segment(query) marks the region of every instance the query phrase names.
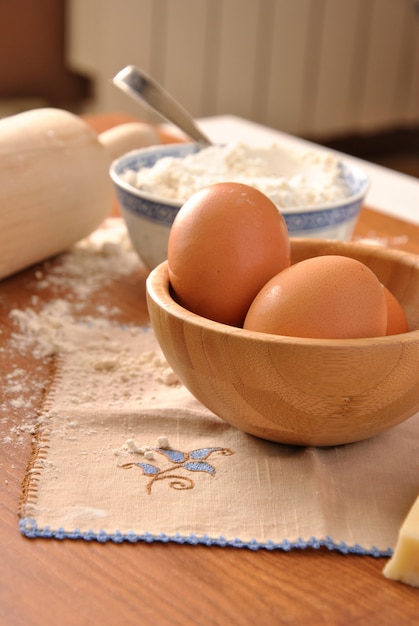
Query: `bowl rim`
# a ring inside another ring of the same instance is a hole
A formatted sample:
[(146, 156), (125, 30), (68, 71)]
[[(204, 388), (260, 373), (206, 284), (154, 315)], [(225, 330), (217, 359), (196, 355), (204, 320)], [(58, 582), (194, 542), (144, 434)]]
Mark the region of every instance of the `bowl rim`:
[[(111, 164), (109, 170), (110, 177), (115, 185), (137, 197), (154, 203), (179, 208), (184, 204), (184, 202), (162, 197), (140, 189), (124, 181), (118, 171), (125, 161), (161, 150), (167, 150), (179, 148), (185, 148), (187, 154), (192, 153), (199, 148), (199, 144), (192, 142), (178, 142), (180, 143), (160, 144), (132, 150), (115, 159)], [(328, 202), (321, 205), (307, 205), (295, 207), (280, 207), (276, 205), (278, 209), (282, 214), (289, 215), (295, 215), (307, 213), (322, 212), (333, 210), (352, 205), (362, 201), (366, 196), (371, 186), (370, 178), (366, 172), (358, 165), (341, 158), (339, 158), (338, 163), (350, 169), (350, 171), (356, 173), (362, 184), (362, 189), (351, 195), (334, 202)]]
[(150, 201), (157, 204), (165, 204), (172, 207), (179, 208), (184, 204), (176, 200), (164, 198), (137, 188), (123, 180), (118, 170), (124, 162), (136, 156), (140, 156), (143, 154), (152, 153), (163, 149), (183, 147), (183, 146), (190, 147), (199, 145), (192, 142), (178, 142), (180, 143), (160, 144), (132, 150), (113, 160), (109, 169), (109, 174), (114, 184), (129, 193), (141, 199)]
[[(321, 347), (328, 348), (338, 348), (345, 347), (355, 349), (364, 349), (369, 346), (384, 346), (394, 343), (409, 343), (419, 341), (419, 329), (409, 331), (405, 333), (396, 334), (379, 337), (363, 338), (333, 339), (309, 338), (280, 335), (248, 330), (243, 328), (232, 326), (203, 317), (187, 309), (178, 303), (169, 292), (168, 260), (161, 263), (150, 272), (146, 280), (146, 292), (147, 298), (151, 298), (156, 304), (178, 319), (212, 332), (221, 332), (231, 336), (238, 336), (250, 342), (257, 342), (317, 348)], [(419, 255), (395, 249), (385, 249), (390, 257), (400, 259), (412, 257), (417, 258), (419, 267)], [(334, 244), (340, 243), (367, 250), (377, 249), (377, 246), (359, 242), (343, 242), (330, 241)], [(314, 241), (313, 239), (297, 238), (291, 238), (291, 242), (302, 244), (306, 241)], [(164, 272), (164, 284), (160, 281)], [(327, 241), (319, 239), (318, 242)]]

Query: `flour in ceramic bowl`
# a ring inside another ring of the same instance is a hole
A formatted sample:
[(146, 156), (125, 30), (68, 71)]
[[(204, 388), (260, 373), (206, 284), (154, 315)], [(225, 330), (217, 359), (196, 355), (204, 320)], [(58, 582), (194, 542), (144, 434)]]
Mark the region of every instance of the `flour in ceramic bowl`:
[(157, 161), (154, 166), (137, 171), (129, 170), (124, 173), (123, 177), (125, 181), (139, 189), (161, 198), (183, 202), (200, 189), (214, 183), (225, 181), (245, 183), (258, 189), (268, 196), (279, 207), (288, 209), (319, 205), (350, 197), (351, 190), (342, 175), (340, 161), (333, 153), (319, 150), (292, 150), (276, 144), (265, 147), (251, 146), (239, 141), (234, 141), (222, 146), (211, 146), (183, 157), (164, 157)]

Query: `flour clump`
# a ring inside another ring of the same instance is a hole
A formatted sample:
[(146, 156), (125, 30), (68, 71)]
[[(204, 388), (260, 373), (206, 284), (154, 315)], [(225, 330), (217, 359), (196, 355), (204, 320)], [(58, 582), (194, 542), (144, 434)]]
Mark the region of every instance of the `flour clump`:
[(183, 157), (165, 157), (157, 161), (154, 166), (137, 171), (127, 170), (123, 176), (126, 182), (133, 186), (158, 197), (183, 203), (200, 189), (219, 182), (240, 182), (254, 187), (269, 197), (279, 208), (296, 209), (305, 206), (314, 206), (346, 198), (352, 194), (343, 176), (338, 158), (329, 152), (312, 149), (301, 150), (291, 149), (275, 144), (265, 147), (250, 146), (240, 141), (235, 141), (222, 146), (212, 146)]

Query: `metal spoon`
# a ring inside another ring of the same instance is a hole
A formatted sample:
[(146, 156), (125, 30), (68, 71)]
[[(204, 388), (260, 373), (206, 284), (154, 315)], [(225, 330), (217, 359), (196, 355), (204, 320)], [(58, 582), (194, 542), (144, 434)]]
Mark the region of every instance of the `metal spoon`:
[(141, 100), (167, 120), (173, 123), (190, 137), (203, 146), (209, 146), (213, 143), (202, 133), (193, 120), (191, 116), (162, 86), (134, 65), (129, 65), (117, 73), (112, 82), (119, 88), (135, 99)]

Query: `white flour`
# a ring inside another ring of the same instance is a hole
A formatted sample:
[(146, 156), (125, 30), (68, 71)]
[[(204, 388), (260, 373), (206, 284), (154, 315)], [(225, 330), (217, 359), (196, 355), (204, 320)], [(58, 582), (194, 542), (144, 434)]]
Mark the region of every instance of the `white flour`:
[(161, 158), (152, 168), (143, 168), (137, 172), (129, 169), (124, 175), (126, 182), (156, 196), (184, 203), (196, 191), (211, 184), (224, 181), (241, 182), (255, 187), (267, 195), (278, 207), (287, 209), (319, 205), (350, 196), (351, 191), (342, 176), (338, 159), (333, 154), (316, 150), (290, 150), (275, 144), (266, 148), (252, 147), (237, 141), (223, 146), (211, 146), (200, 151), (181, 158), (169, 157)]
[[(18, 366), (0, 374), (0, 381), (2, 400), (0, 404), (0, 444), (22, 443), (25, 434), (34, 432), (37, 418), (35, 405), (45, 384), (45, 361), (53, 355), (61, 355), (79, 350), (80, 362), (87, 371), (116, 371), (122, 384), (138, 373), (139, 368), (147, 369), (160, 384), (173, 385), (179, 382), (158, 349), (124, 362), (123, 368), (118, 358), (118, 348), (109, 341), (92, 340), (92, 335), (106, 338), (109, 330), (119, 325), (118, 318), (120, 310), (116, 303), (109, 305), (99, 302), (87, 315), (84, 311), (91, 297), (106, 293), (106, 286), (124, 276), (129, 276), (141, 266), (137, 256), (131, 247), (124, 222), (119, 219), (108, 219), (102, 228), (75, 246), (56, 263), (47, 262), (42, 266), (47, 269), (35, 271), (32, 287), (31, 307), (11, 310), (9, 315), (14, 325), (14, 330), (9, 339), (0, 343), (0, 351), (7, 355), (8, 363), (19, 362)], [(134, 337), (145, 330), (133, 325), (128, 330)], [(44, 302), (43, 295), (46, 291), (54, 296)], [(31, 358), (26, 370), (27, 357)], [(76, 398), (80, 402), (89, 398)]]

